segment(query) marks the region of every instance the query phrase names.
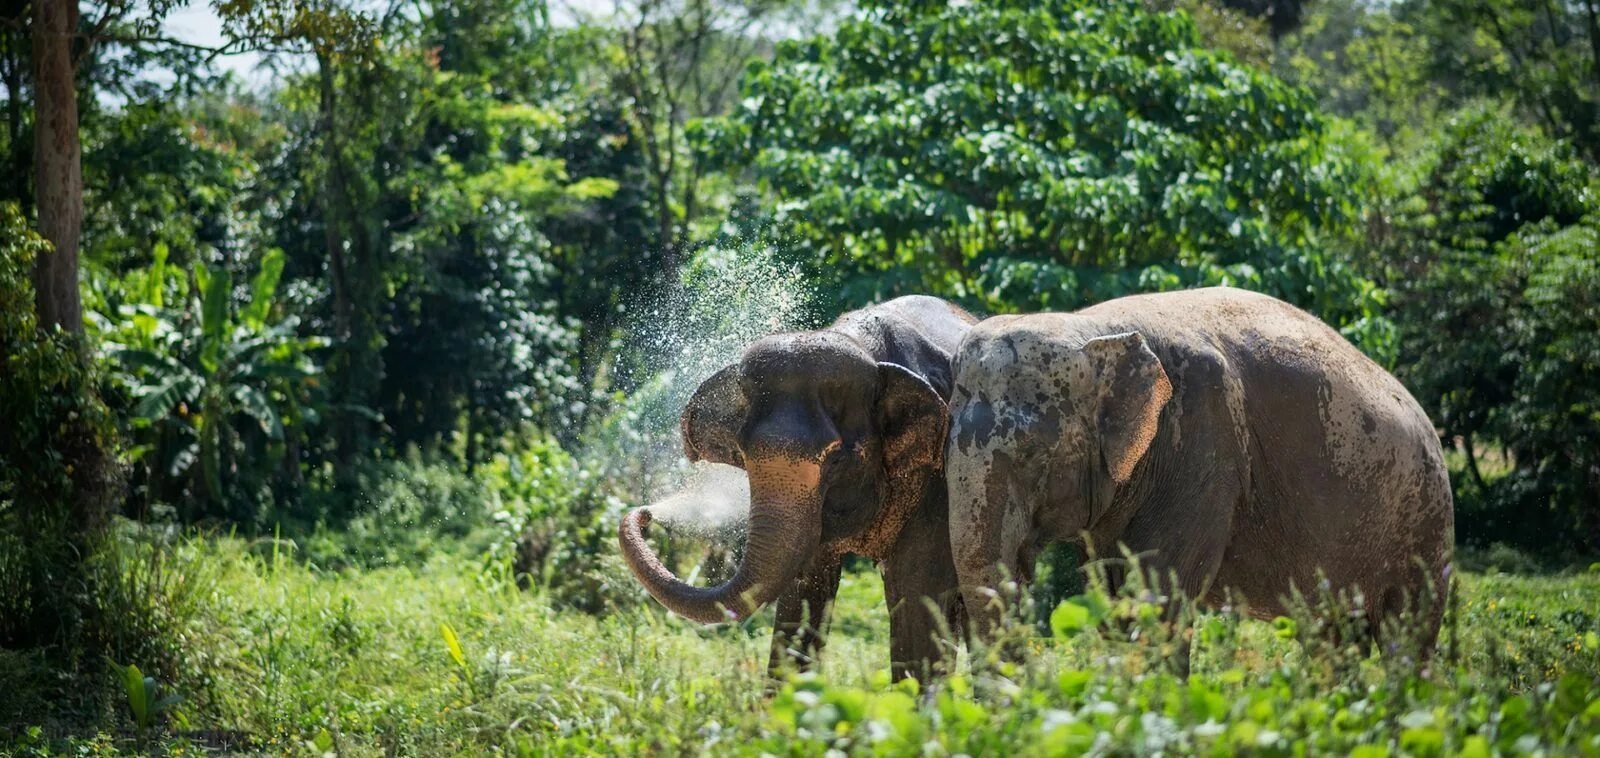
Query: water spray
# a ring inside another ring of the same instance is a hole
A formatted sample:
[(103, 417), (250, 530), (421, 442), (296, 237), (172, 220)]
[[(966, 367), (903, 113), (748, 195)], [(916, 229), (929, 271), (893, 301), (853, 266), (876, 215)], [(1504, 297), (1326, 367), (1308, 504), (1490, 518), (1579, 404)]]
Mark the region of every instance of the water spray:
[(634, 442), (623, 453), (651, 472), (640, 483), (640, 500), (649, 500), (652, 517), (678, 534), (732, 543), (742, 534), (749, 508), (749, 484), (743, 469), (705, 461), (690, 465), (684, 457), (677, 418), (700, 383), (726, 365), (736, 362), (747, 345), (768, 334), (805, 328), (814, 293), (797, 267), (775, 260), (769, 247), (751, 242), (737, 244), (714, 246), (700, 252), (681, 281), (656, 302), (637, 310), (645, 320), (632, 326), (646, 359), (642, 368), (649, 376), (635, 396), (641, 428)]

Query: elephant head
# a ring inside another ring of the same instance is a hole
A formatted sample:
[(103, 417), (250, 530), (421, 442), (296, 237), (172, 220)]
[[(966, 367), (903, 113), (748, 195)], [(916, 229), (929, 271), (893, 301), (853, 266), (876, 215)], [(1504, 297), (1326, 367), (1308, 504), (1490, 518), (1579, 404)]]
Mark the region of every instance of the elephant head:
[(986, 523), (1023, 519), (1070, 541), (1095, 523), (1109, 506), (1116, 487), (1128, 481), (1155, 439), (1161, 413), (1171, 396), (1172, 387), (1160, 361), (1140, 334), (1133, 332), (1064, 340), (1023, 330), (994, 332), (980, 325), (964, 345), (956, 363), (956, 388), (952, 401), (946, 472), (952, 505), (982, 516), (973, 524), (951, 521), (958, 564), (981, 570), (997, 559), (1021, 561), (1024, 572), (1031, 570), (1031, 542), (1014, 546), (1024, 554), (993, 556), (995, 547), (971, 529), (982, 531)]
[(880, 531), (897, 529), (906, 516), (907, 480), (937, 478), (947, 422), (946, 404), (925, 378), (898, 364), (877, 361), (855, 341), (829, 330), (773, 335), (750, 345), (738, 363), (723, 368), (700, 385), (682, 414), (681, 431), (687, 457), (739, 466), (749, 475), (751, 506), (744, 559), (731, 579), (717, 587), (703, 588), (682, 583), (663, 565), (644, 540), (644, 529), (652, 518), (647, 506), (625, 515), (619, 531), (623, 553), (634, 574), (656, 599), (674, 613), (706, 624), (745, 618), (782, 593), (823, 550), (869, 552)]

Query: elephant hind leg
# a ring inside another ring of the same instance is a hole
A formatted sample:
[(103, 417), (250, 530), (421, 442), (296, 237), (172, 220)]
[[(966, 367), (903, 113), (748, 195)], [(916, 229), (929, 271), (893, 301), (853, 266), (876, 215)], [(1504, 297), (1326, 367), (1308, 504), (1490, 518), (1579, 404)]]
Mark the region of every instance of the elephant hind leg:
[[(1415, 590), (1394, 586), (1385, 591), (1369, 614), (1373, 619), (1371, 635), (1383, 654), (1414, 655), (1419, 662), (1425, 663), (1430, 660), (1436, 647), (1442, 620), (1449, 601), (1449, 588), (1435, 588), (1426, 582), (1413, 580)], [(1418, 568), (1414, 574), (1426, 573)]]

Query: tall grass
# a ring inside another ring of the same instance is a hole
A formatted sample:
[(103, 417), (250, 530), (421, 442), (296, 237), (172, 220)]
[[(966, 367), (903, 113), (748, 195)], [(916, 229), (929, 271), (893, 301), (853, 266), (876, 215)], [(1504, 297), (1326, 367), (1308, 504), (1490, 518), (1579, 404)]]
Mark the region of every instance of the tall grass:
[[(887, 622), (880, 583), (872, 573), (847, 573), (821, 671), (790, 681), (771, 699), (763, 696), (769, 617), (722, 629), (693, 626), (645, 605), (593, 616), (555, 602), (537, 584), (529, 591), (470, 556), (443, 552), (415, 564), (324, 570), (289, 553), (222, 536), (175, 543), (195, 595), (182, 660), (206, 670), (212, 695), (193, 698), (182, 670), (168, 683), (186, 697), (158, 727), (166, 750), (220, 745), (269, 753), (362, 755), (759, 753), (817, 755), (829, 752), (903, 754), (1176, 753), (1595, 754), (1600, 748), (1600, 641), (1593, 610), (1600, 607), (1600, 572), (1553, 576), (1463, 575), (1453, 618), (1454, 657), (1442, 654), (1429, 665), (1324, 645), (1314, 633), (1329, 611), (1314, 601), (1279, 624), (1245, 620), (1237, 613), (1199, 614), (1191, 627), (1173, 627), (1136, 597), (1075, 597), (1043, 635), (1032, 622), (1015, 624), (1019, 654), (965, 653), (957, 674), (934, 688), (888, 682)], [(124, 709), (102, 722), (100, 735), (28, 737), (28, 722), (13, 726), (16, 749), (138, 752), (137, 732)], [(1173, 633), (1195, 637), (1193, 673), (1186, 680), (1171, 672)]]

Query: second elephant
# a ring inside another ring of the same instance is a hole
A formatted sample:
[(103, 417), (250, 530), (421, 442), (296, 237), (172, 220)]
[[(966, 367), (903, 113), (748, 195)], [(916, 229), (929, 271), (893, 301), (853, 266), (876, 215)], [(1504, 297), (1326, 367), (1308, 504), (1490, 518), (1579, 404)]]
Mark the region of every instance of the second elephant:
[(990, 318), (971, 330), (958, 351), (946, 457), (952, 548), (968, 612), (986, 626), (996, 620), (995, 593), (1010, 576), (1025, 577), (1038, 550), (1051, 542), (1088, 540), (1102, 552), (1124, 544), (1161, 576), (1176, 575), (1180, 590), (1204, 604), (1218, 604), (1224, 588), (1243, 596), (1256, 615), (1279, 615), (1292, 588), (1310, 592), (1324, 576), (1334, 589), (1360, 589), (1369, 620), (1419, 610), (1422, 641), (1429, 648), (1437, 632), (1443, 603), (1417, 604), (1433, 588), (1444, 588), (1453, 541), (1453, 501), (1438, 439), (1431, 422), (1401, 384), (1321, 321), (1276, 299), (1240, 290), (1213, 288), (1117, 299), (1074, 313)]

